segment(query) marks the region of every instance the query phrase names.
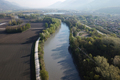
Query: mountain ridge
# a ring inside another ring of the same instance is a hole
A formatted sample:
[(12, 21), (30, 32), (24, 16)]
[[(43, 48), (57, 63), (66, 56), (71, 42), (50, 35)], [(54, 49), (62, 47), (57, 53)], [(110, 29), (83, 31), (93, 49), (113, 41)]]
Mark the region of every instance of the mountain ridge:
[[(57, 4), (52, 4), (54, 5), (49, 6), (49, 8), (53, 8), (58, 9), (56, 8), (61, 9), (73, 9), (76, 10), (74, 9), (81, 10), (95, 10), (103, 8), (114, 7), (120, 7), (119, 2), (120, 4), (120, 0), (114, 0), (116, 1), (110, 0), (67, 0), (63, 2), (59, 3), (58, 1)], [(57, 6), (54, 6), (55, 5)]]
[(111, 14), (120, 14), (120, 7), (110, 7), (106, 8), (102, 8), (95, 11), (94, 12), (106, 13)]
[(14, 4), (10, 2), (4, 0), (0, 0), (0, 10), (11, 10), (18, 9), (22, 8), (16, 5), (15, 6), (15, 2)]

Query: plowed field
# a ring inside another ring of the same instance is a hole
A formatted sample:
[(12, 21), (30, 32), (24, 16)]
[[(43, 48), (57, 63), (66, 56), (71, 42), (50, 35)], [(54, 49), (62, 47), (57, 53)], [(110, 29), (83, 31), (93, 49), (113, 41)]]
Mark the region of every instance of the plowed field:
[(32, 58), (33, 54), (32, 55), (33, 46), (34, 42), (38, 39), (39, 35), (39, 34), (44, 28), (42, 23), (31, 23), (31, 27), (30, 29), (23, 32), (22, 33), (8, 34), (5, 33), (4, 29), (0, 29), (0, 80), (34, 80), (35, 76), (33, 75), (35, 75), (33, 71), (34, 65), (33, 56)]

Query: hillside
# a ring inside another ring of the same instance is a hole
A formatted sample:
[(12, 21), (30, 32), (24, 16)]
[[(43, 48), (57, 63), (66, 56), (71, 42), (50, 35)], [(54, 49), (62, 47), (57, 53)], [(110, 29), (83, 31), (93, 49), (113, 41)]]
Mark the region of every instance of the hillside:
[(114, 14), (120, 14), (120, 7), (111, 7), (107, 8), (104, 8), (96, 10), (95, 12), (105, 13)]
[(120, 7), (119, 2), (120, 4), (120, 1), (118, 0), (112, 1), (114, 0), (67, 0), (63, 2), (58, 2), (48, 7), (51, 8), (65, 9), (71, 9), (84, 10), (95, 10), (103, 8), (114, 7)]
[(67, 0), (63, 2), (58, 2), (50, 6), (49, 7), (49, 8), (53, 8), (64, 9), (83, 9), (81, 8), (87, 4), (88, 3), (92, 1), (90, 0)]
[(0, 10), (10, 10), (19, 9), (21, 8), (14, 3), (9, 2), (4, 0), (0, 0)]
[(113, 1), (115, 0), (95, 0), (93, 1), (87, 5), (86, 4), (87, 8), (94, 10), (101, 9), (102, 8), (115, 7), (119, 7), (120, 5), (119, 6), (120, 1), (118, 0)]

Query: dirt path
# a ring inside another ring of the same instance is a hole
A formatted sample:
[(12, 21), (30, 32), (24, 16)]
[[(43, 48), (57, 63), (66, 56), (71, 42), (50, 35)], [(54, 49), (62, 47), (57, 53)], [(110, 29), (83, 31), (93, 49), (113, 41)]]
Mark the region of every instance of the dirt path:
[[(81, 31), (77, 33), (77, 36), (84, 37), (88, 37), (90, 35), (88, 33), (84, 31)], [(81, 36), (80, 34), (81, 32)]]
[[(98, 30), (97, 31), (99, 34), (106, 35), (103, 33)], [(83, 24), (81, 25), (84, 25), (89, 28), (91, 29), (91, 27), (87, 25)]]
[(34, 28), (21, 33), (11, 34), (6, 34), (3, 29), (0, 29), (0, 80), (34, 80), (35, 76), (34, 72), (32, 72), (33, 70), (33, 66), (32, 51), (32, 47), (34, 42), (38, 39), (40, 31), (41, 33), (44, 28), (43, 25), (44, 24), (38, 25), (33, 24), (32, 23), (31, 28)]

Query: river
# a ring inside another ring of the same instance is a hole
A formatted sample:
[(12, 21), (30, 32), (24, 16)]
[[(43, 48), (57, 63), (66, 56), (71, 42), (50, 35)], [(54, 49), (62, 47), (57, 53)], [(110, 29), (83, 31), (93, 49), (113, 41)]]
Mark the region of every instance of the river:
[(75, 65), (74, 65), (72, 57), (68, 50), (69, 44), (69, 36), (70, 32), (68, 26), (66, 24), (62, 23), (61, 24), (60, 30), (59, 28), (45, 43), (44, 46), (44, 58), (46, 70), (48, 71), (49, 75), (49, 80), (81, 80), (79, 76), (78, 71), (76, 69)]
[(44, 13), (44, 15), (50, 15), (61, 14), (66, 14), (63, 12), (47, 12), (49, 13)]

